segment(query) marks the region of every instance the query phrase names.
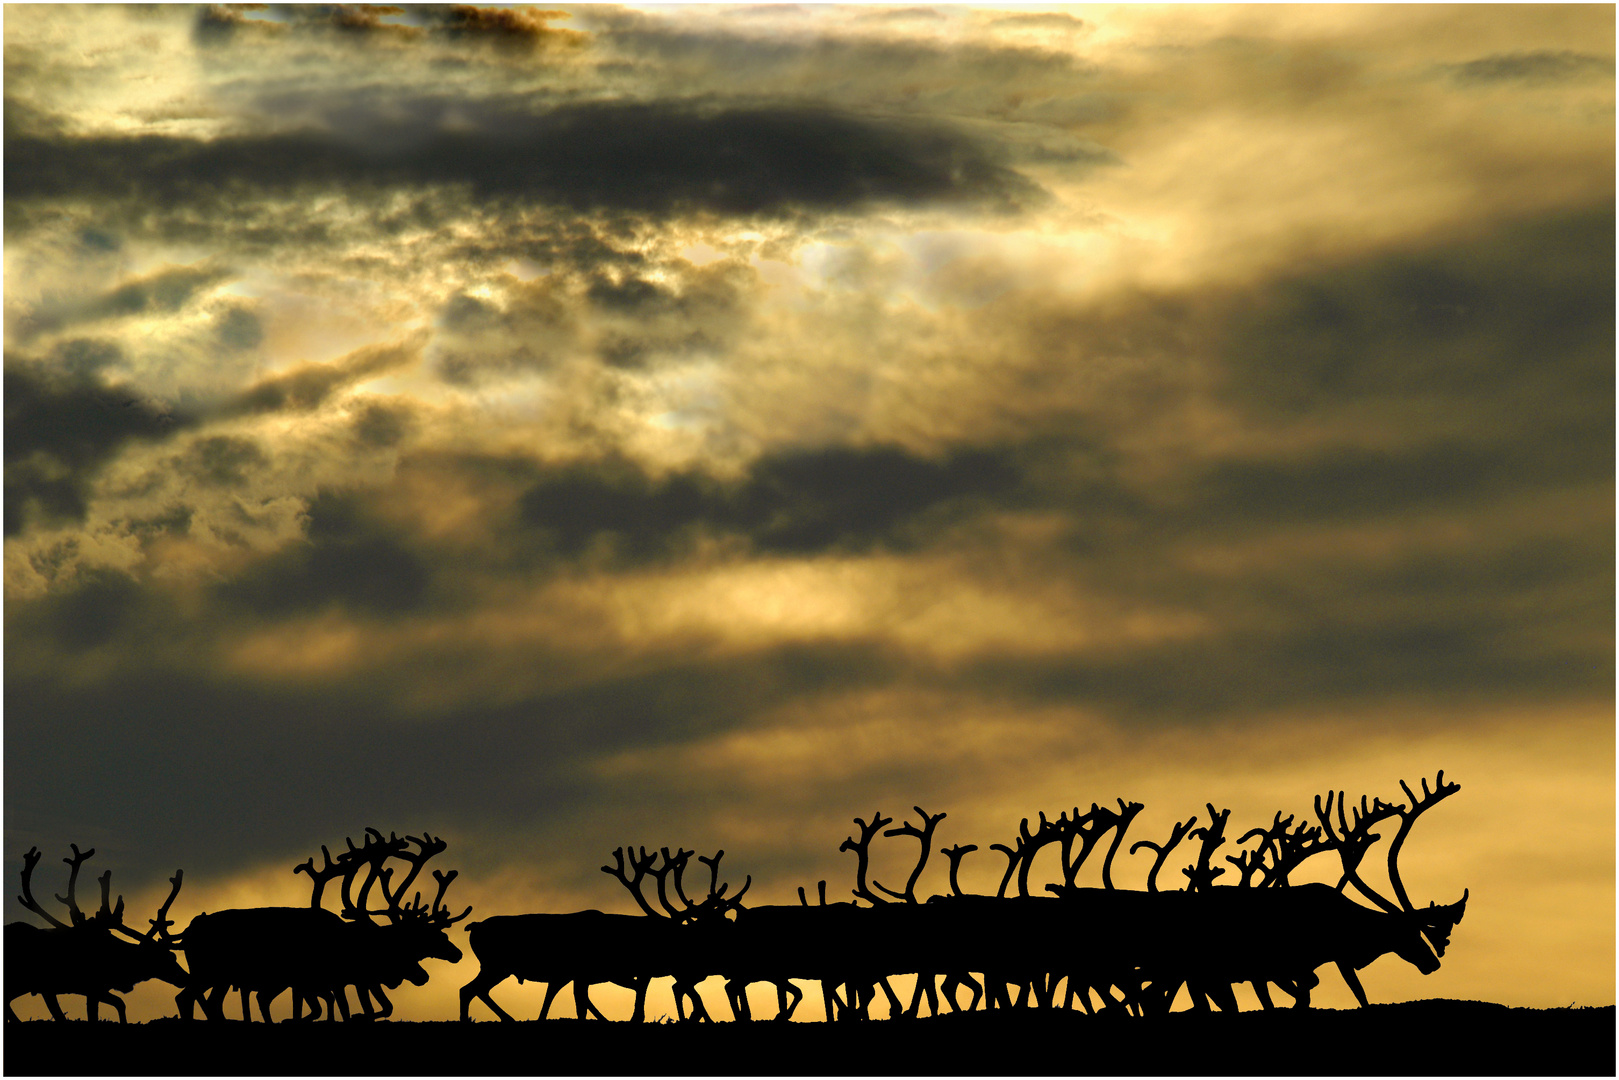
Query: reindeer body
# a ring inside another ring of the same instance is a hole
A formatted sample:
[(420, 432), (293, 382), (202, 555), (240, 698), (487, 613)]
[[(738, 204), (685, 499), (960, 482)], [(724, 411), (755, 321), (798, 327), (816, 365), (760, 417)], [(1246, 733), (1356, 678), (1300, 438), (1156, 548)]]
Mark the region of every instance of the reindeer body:
[(674, 974), (675, 967), (684, 965), (685, 951), (681, 933), (690, 929), (661, 918), (615, 914), (589, 910), (570, 913), (497, 916), (467, 925), (470, 947), (480, 964), (479, 974), (460, 991), (460, 1018), (468, 1021), (471, 1000), (480, 999), (503, 1020), (513, 1019), (489, 996), (492, 988), (509, 977), (548, 984), (541, 1016), (543, 1020), (556, 993), (571, 981), (580, 1020), (592, 1015), (606, 1019), (588, 1000), (589, 985), (610, 982), (636, 991), (635, 1021), (643, 1018), (647, 981), (652, 976)]
[[(367, 1020), (374, 1016), (368, 994), (377, 996), (386, 1017), (393, 1009), (380, 988), (424, 984), (428, 977), (420, 962), (430, 957), (457, 963), (463, 955), (446, 934), (447, 928), (471, 912), (454, 917), (439, 904), (457, 872), (433, 873), (440, 886), (432, 905), (422, 905), (420, 892), (408, 906), (402, 900), (424, 864), (447, 846), (431, 836), (383, 839), (378, 831), (367, 828), (364, 846), (353, 846), (334, 861), (324, 847), (325, 869), (317, 869), (312, 858), (293, 872), (308, 872), (315, 884), (310, 907), (235, 909), (197, 916), (181, 936), (192, 970), (192, 980), (177, 999), (183, 1018), (191, 1017), (193, 1004), (207, 992), (203, 1010), (210, 1019), (223, 1019), (222, 997), (234, 985), (244, 993), (244, 1019), (251, 1019), (246, 1003), (247, 993), (257, 991), (264, 1022), (270, 1022), (269, 1004), (278, 994), (291, 987), (296, 1004), (319, 996), (335, 1002), (348, 1017), (344, 986), (356, 986)], [(341, 877), (345, 918), (319, 906), (325, 882)], [(399, 886), (389, 889), (392, 870), (383, 868), (388, 859), (401, 859), (412, 868)], [(374, 912), (367, 907), (367, 895), (378, 881), (385, 908)], [(362, 869), (369, 871), (355, 898), (352, 883)], [(386, 916), (388, 922), (374, 922), (372, 915)]]
[(114, 1007), (121, 1023), (126, 1021), (123, 1002), (113, 994), (128, 992), (141, 982), (156, 978), (181, 987), (189, 978), (170, 950), (157, 943), (119, 940), (112, 932), (92, 923), (47, 930), (21, 921), (5, 925), (5, 993), (9, 1019), (16, 1019), (9, 1003), (26, 994), (41, 994), (53, 1018), (65, 1019), (56, 997), (65, 994), (86, 996), (88, 1020), (97, 1020), (99, 1003), (106, 1002)]

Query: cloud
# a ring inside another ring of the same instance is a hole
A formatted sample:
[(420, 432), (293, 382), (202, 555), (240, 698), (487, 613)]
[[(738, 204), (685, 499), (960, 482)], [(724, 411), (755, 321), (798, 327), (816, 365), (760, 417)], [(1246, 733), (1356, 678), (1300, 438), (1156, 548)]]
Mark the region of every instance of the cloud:
[(471, 5), (317, 5), (279, 8), (276, 21), (254, 16), (268, 5), (241, 4), (231, 5), (207, 4), (198, 9), (193, 31), (197, 44), (215, 49), (241, 44), (240, 35), (274, 39), (289, 36), (329, 35), (358, 42), (412, 43), (427, 39), (451, 43), (485, 43), (504, 48), (526, 51), (546, 47), (576, 47), (586, 42), (585, 34), (548, 25), (550, 21), (569, 17), (569, 12), (526, 8), (496, 8)]
[(858, 449), (844, 447), (774, 453), (754, 462), (743, 481), (727, 484), (696, 474), (676, 474), (654, 479), (624, 460), (568, 465), (537, 482), (520, 499), (521, 521), (547, 535), (561, 552), (577, 556), (598, 538), (631, 555), (667, 550), (673, 540), (695, 528), (746, 535), (756, 551), (802, 554), (834, 550), (862, 550), (879, 544), (906, 545), (906, 530), (928, 514), (934, 529), (951, 503), (1003, 494), (1018, 483), (1017, 463), (1002, 451), (961, 448), (941, 460), (930, 460), (893, 446)]
[[(90, 343), (67, 343), (57, 352), (69, 363), (27, 362), (7, 356), (5, 371), (5, 534), (19, 535), (35, 523), (79, 522), (85, 519), (89, 488), (98, 471), (132, 440), (163, 441), (189, 425), (188, 419), (96, 377), (93, 369), (117, 356), (117, 350)], [(88, 351), (98, 354), (91, 369), (75, 368), (71, 359)]]
[(1605, 74), (1611, 79), (1614, 71), (1614, 59), (1568, 50), (1538, 50), (1495, 54), (1459, 64), (1447, 65), (1446, 69), (1457, 82), (1480, 84), (1507, 82), (1548, 83), (1599, 77)]
[[(90, 296), (51, 296), (21, 316), (9, 330), (15, 340), (24, 342), (44, 333), (55, 333), (81, 324), (114, 319), (173, 314), (188, 306), (198, 294), (233, 276), (230, 270), (205, 264), (194, 266), (169, 266), (150, 274), (128, 280), (101, 294)], [(105, 239), (91, 231), (88, 246), (94, 246), (99, 238), (104, 245)]]
[(223, 136), (207, 141), (158, 136), (8, 137), (7, 201), (76, 197), (145, 199), (171, 209), (231, 191), (287, 194), (298, 190), (405, 185), (466, 184), (478, 198), (667, 214), (705, 209), (728, 214), (776, 214), (934, 201), (1010, 208), (1039, 198), (1036, 186), (996, 161), (991, 151), (941, 125), (882, 120), (816, 107), (694, 107), (676, 103), (586, 103), (530, 113), (513, 109), (480, 110), (468, 103), (458, 111), (481, 120), (473, 129), (402, 127), (377, 118), (365, 125), (372, 149), (320, 132)]
[(363, 347), (331, 363), (305, 363), (256, 383), (225, 406), (224, 415), (254, 414), (277, 412), (305, 412), (318, 408), (339, 391), (373, 378), (396, 371), (419, 361), (427, 336), (422, 332), (395, 342)]

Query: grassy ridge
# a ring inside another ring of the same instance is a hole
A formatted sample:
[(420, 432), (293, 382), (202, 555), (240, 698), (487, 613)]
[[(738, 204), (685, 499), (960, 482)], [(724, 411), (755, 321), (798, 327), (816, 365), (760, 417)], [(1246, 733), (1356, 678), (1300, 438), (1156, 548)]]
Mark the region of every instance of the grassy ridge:
[(1611, 1007), (1549, 1010), (1511, 1009), (1490, 1003), (1431, 1000), (1359, 1009), (1203, 1014), (1181, 1013), (1149, 1021), (1052, 1011), (980, 1012), (914, 1020), (859, 1023), (641, 1024), (591, 1022), (306, 1024), (189, 1023), (172, 1019), (132, 1025), (34, 1022), (6, 1026), (5, 1075), (452, 1075), (578, 1074), (633, 1075), (967, 1075), (1030, 1074), (1127, 1075), (1614, 1075), (1616, 1011)]

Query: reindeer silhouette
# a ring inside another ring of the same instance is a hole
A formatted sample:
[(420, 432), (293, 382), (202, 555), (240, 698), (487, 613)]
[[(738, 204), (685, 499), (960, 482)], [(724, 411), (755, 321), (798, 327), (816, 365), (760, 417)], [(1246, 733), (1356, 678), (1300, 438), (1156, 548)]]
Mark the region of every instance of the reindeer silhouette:
[(5, 925), (5, 988), (8, 1022), (18, 1019), (10, 1003), (23, 994), (40, 994), (54, 1020), (66, 1020), (57, 998), (64, 993), (86, 996), (88, 1020), (97, 1021), (100, 1003), (113, 1005), (120, 1023), (127, 1022), (125, 1004), (114, 992), (127, 992), (143, 980), (158, 979), (182, 987), (189, 977), (159, 933), (167, 924), (167, 914), (181, 887), (181, 870), (171, 879), (172, 890), (146, 934), (138, 934), (124, 926), (124, 899), (120, 896), (115, 907), (110, 904), (110, 870), (100, 876), (101, 906), (95, 914), (87, 917), (76, 902), (76, 883), (81, 865), (96, 853), (93, 848), (82, 853), (72, 844), (73, 856), (64, 859), (71, 867), (66, 897), (56, 898), (68, 907), (69, 922), (63, 923), (37, 902), (31, 891), (31, 876), (42, 855), (33, 847), (24, 856), (19, 902), (50, 924), (49, 930), (20, 922)]

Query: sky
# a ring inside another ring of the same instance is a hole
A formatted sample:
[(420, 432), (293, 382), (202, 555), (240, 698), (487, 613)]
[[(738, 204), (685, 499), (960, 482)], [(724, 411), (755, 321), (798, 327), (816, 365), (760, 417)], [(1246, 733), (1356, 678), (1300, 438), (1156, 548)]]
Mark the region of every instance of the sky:
[[(487, 915), (636, 907), (600, 868), (621, 845), (719, 851), (754, 903), (795, 903), (798, 886), (849, 898), (855, 818), (943, 813), (935, 848), (970, 843), (962, 885), (993, 893), (1020, 820), (1123, 798), (1145, 804), (1127, 839), (1163, 842), (1176, 822), (1230, 808), (1232, 838), (1337, 790), (1394, 801), (1440, 769), (1462, 788), (1416, 823), (1399, 865), (1416, 904), (1471, 898), (1440, 971), (1426, 977), (1392, 956), (1361, 973), (1372, 1001), (1444, 997), (1543, 1007), (1613, 1004), (1615, 987), (1614, 10), (1611, 6), (83, 7), (4, 7), (4, 859), (41, 848), (35, 893), (63, 890), (69, 844), (91, 847), (142, 928), (184, 868), (174, 914), (309, 901), (296, 864), (369, 828), (445, 837), (450, 903)], [(450, 1019), (472, 957), (394, 995), (402, 1018)], [(893, 886), (915, 865), (914, 839), (874, 841), (873, 876)], [(149, 984), (130, 996), (132, 1019), (172, 1014), (171, 990)], [(496, 989), (509, 1011), (538, 1015), (538, 987)], [(1114, 866), (1121, 887), (1145, 887), (1146, 850)], [(946, 891), (946, 863), (935, 850), (918, 890)], [(1316, 1003), (1354, 1004), (1330, 969)], [(673, 1012), (666, 980), (653, 989), (649, 1015)]]

